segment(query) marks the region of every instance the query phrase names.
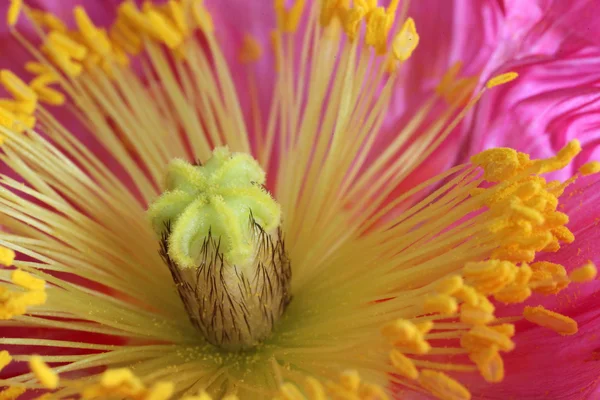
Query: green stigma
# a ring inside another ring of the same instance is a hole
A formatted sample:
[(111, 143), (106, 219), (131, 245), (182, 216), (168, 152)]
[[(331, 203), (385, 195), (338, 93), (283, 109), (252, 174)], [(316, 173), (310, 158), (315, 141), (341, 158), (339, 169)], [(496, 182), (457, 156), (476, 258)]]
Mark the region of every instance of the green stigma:
[(251, 217), (265, 232), (271, 232), (279, 226), (281, 218), (280, 207), (262, 186), (265, 182), (265, 173), (251, 156), (241, 153), (230, 153), (226, 147), (215, 148), (212, 158), (207, 161), (205, 165), (193, 165), (181, 159), (175, 159), (167, 166), (166, 191), (149, 207), (148, 214), (157, 235), (163, 235), (168, 226), (170, 230), (168, 245), (169, 256), (180, 268), (193, 268), (197, 266), (202, 252), (202, 247), (209, 235), (221, 239), (220, 245), (226, 261), (232, 264), (244, 265), (253, 261), (255, 250), (253, 246), (254, 228), (249, 222)]
[(286, 253), (280, 228), (281, 216), (280, 207), (263, 186), (266, 174), (251, 156), (241, 153), (230, 153), (227, 148), (216, 148), (211, 158), (203, 165), (194, 165), (180, 159), (173, 160), (167, 167), (164, 193), (148, 208), (148, 216), (161, 244), (160, 254), (169, 268), (177, 289), (192, 323), (196, 326), (209, 343), (228, 350), (248, 349), (255, 346), (270, 335), (275, 323), (283, 313), (290, 300), (291, 267)]

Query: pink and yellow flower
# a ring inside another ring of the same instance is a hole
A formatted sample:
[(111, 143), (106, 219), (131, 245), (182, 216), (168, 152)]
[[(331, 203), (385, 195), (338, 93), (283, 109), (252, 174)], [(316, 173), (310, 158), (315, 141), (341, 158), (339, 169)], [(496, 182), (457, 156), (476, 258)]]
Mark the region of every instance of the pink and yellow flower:
[(596, 42), (587, 36), (593, 2), (576, 1), (568, 9), (551, 2), (442, 1), (390, 2), (381, 7), (371, 0), (276, 1), (265, 6), (243, 1), (174, 0), (159, 2), (10, 1), (2, 46), (14, 56), (5, 58), (0, 80), (7, 93), (0, 101), (1, 175), (0, 290), (2, 397), (147, 399), (274, 398), (289, 399), (482, 398), (585, 398), (594, 395), (599, 368), (596, 262), (598, 164), (595, 159)]

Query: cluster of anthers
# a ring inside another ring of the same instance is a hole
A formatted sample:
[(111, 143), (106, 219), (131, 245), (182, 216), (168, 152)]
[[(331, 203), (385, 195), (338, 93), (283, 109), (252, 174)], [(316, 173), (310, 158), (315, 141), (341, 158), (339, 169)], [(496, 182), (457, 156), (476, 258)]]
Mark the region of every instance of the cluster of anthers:
[[(577, 175), (565, 182), (547, 181), (539, 175), (565, 168), (582, 149), (577, 141), (572, 141), (554, 157), (541, 160), (530, 160), (528, 155), (508, 148), (490, 149), (472, 157), (470, 163), (483, 169), (483, 178), (479, 187), (470, 190), (469, 196), (460, 207), (484, 208), (483, 213), (471, 217), (472, 226), (483, 227), (488, 233), (480, 237), (475, 233), (476, 247), (483, 249), (491, 244), (493, 249), (489, 257), (482, 261), (466, 263), (460, 273), (441, 278), (422, 300), (422, 315), (413, 319), (399, 319), (384, 326), (381, 331), (383, 335), (394, 348), (390, 354), (390, 361), (398, 375), (413, 382), (441, 399), (468, 399), (471, 395), (467, 388), (443, 371), (471, 371), (473, 364), (487, 382), (496, 383), (504, 379), (504, 367), (501, 353), (514, 350), (515, 322), (522, 317), (496, 318), (493, 300), (507, 304), (523, 303), (535, 293), (545, 295), (557, 294), (571, 283), (589, 282), (597, 276), (596, 268), (591, 262), (567, 274), (563, 265), (544, 261), (534, 261), (540, 252), (557, 252), (561, 243), (571, 243), (575, 238), (566, 226), (569, 220), (567, 215), (557, 210), (560, 196)], [(578, 328), (575, 320), (540, 306), (524, 306), (522, 318), (563, 335), (575, 334)], [(467, 355), (463, 363), (443, 363), (422, 360), (422, 356), (435, 356), (440, 354)], [(590, 162), (579, 169), (581, 176), (600, 172), (600, 162)]]

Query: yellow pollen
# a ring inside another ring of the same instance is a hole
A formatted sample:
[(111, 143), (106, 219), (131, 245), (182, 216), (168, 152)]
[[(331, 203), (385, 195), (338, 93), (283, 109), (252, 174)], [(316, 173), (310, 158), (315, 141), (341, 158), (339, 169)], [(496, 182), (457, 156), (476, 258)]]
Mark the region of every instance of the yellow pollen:
[(30, 369), (38, 380), (45, 388), (50, 389), (57, 389), (59, 382), (59, 378), (57, 374), (44, 362), (40, 356), (32, 356), (29, 362)]
[(464, 386), (444, 373), (428, 369), (422, 370), (418, 379), (421, 386), (427, 390), (432, 394), (442, 400), (467, 400), (471, 399), (471, 394)]
[(358, 36), (361, 24), (364, 18), (367, 14), (367, 11), (363, 8), (357, 7), (348, 10), (342, 13), (342, 24), (344, 31), (348, 37), (352, 43)]
[(0, 350), (0, 371), (6, 367), (12, 360), (12, 358), (10, 354), (6, 350), (2, 350), (1, 352)]
[(418, 371), (412, 360), (407, 357), (397, 350), (393, 350), (390, 354), (390, 360), (395, 369), (395, 373), (396, 372), (401, 375), (410, 379), (417, 379), (419, 375)]
[(11, 249), (1, 246), (0, 247), (0, 264), (4, 265), (5, 266), (12, 266), (13, 263), (15, 258), (15, 252)]
[(342, 13), (349, 8), (349, 0), (323, 0), (321, 9), (320, 18), (320, 24), (325, 27), (330, 25), (334, 17), (342, 17)]
[(518, 73), (514, 72), (508, 72), (495, 76), (486, 82), (486, 86), (488, 89), (491, 88), (510, 82), (514, 80), (518, 77)]
[(18, 269), (15, 269), (12, 273), (11, 279), (13, 283), (26, 289), (37, 291), (43, 291), (45, 287), (45, 281), (41, 279), (37, 278), (26, 272)]
[(394, 38), (392, 45), (392, 49), (395, 57), (400, 61), (407, 61), (419, 44), (419, 36), (416, 30), (415, 22), (412, 18), (408, 18), (403, 25), (399, 33)]
[(7, 15), (7, 23), (9, 27), (13, 27), (16, 23), (23, 7), (23, 0), (10, 0), (10, 4)]
[(471, 157), (471, 161), (474, 165), (481, 166), (484, 170), (484, 178), (491, 182), (499, 182), (510, 178), (528, 166), (526, 163), (525, 166), (519, 157), (518, 158), (519, 153), (513, 149), (507, 148), (496, 148), (484, 151), (476, 155)]
[(573, 282), (580, 283), (587, 282), (591, 281), (595, 279), (597, 275), (597, 269), (595, 265), (591, 262), (574, 270), (569, 274), (569, 279)]
[(252, 36), (248, 34), (246, 34), (243, 39), (242, 47), (239, 54), (239, 58), (240, 62), (244, 63), (248, 63), (255, 62), (259, 60), (262, 54), (262, 49), (260, 44), (258, 40)]
[(593, 174), (600, 172), (600, 162), (596, 161), (592, 161), (583, 165), (579, 168), (579, 172), (583, 175), (585, 176)]
[(566, 316), (546, 309), (542, 306), (538, 306), (534, 307), (526, 306), (523, 313), (525, 319), (535, 324), (552, 330), (561, 335), (572, 335), (578, 332), (578, 326), (576, 321)]

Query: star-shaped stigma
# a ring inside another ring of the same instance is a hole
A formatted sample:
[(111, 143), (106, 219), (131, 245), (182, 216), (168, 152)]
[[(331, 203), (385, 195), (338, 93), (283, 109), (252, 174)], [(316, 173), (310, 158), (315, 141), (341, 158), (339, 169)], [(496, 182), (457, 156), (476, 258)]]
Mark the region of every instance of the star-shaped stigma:
[(203, 245), (209, 236), (220, 241), (220, 250), (226, 262), (240, 266), (252, 262), (256, 252), (253, 242), (255, 233), (251, 221), (259, 225), (266, 232), (271, 232), (279, 226), (281, 217), (280, 207), (262, 186), (265, 182), (265, 173), (251, 156), (241, 153), (232, 153), (225, 147), (215, 148), (211, 158), (203, 165), (193, 165), (181, 159), (175, 159), (168, 166), (164, 193), (148, 208), (148, 215), (155, 231), (160, 237), (170, 224), (170, 234), (168, 238), (168, 252), (171, 259), (181, 268), (193, 268), (197, 266)]

